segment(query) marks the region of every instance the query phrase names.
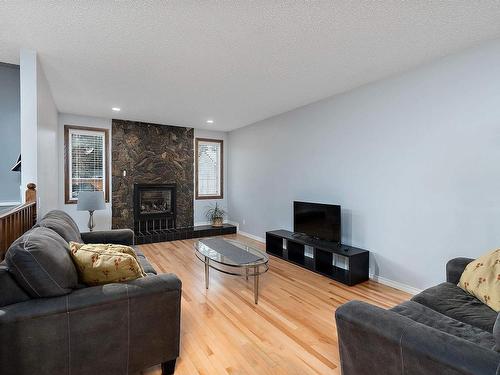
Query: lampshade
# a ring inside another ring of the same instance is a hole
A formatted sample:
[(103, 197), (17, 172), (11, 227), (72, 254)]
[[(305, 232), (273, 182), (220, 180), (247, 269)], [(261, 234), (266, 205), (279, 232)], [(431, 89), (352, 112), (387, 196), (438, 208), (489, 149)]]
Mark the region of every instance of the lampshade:
[(83, 191), (79, 193), (78, 197), (77, 210), (86, 211), (102, 210), (105, 209), (104, 195), (102, 191)]

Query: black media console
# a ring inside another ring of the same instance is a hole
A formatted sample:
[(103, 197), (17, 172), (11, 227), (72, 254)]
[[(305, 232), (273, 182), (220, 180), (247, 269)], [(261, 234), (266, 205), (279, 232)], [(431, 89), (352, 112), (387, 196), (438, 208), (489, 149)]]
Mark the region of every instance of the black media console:
[(266, 249), (267, 253), (281, 258), (295, 264), (328, 277), (332, 279), (351, 286), (369, 279), (369, 251), (353, 247), (321, 240), (316, 240), (309, 237), (285, 230), (266, 231)]

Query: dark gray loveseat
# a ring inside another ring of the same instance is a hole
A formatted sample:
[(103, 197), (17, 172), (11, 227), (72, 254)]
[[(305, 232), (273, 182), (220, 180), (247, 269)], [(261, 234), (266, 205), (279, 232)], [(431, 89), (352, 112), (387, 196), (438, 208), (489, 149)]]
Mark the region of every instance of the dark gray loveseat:
[(457, 286), (460, 277), (467, 264), (474, 260), (466, 258), (456, 258), (447, 263), (447, 282), (438, 285), (425, 290), (411, 299), (389, 310), (385, 310), (363, 302), (353, 301), (345, 304), (335, 311), (339, 341), (342, 371), (343, 375), (432, 375), (500, 375), (500, 321), (499, 314)]
[(14, 242), (7, 252), (5, 261), (0, 264), (0, 375), (57, 375), (61, 374), (82, 375), (118, 375), (135, 374), (153, 365), (162, 364), (163, 374), (174, 373), (176, 359), (179, 354), (181, 282), (174, 274), (158, 275), (141, 251), (135, 247), (139, 260), (149, 276), (128, 282), (89, 287), (79, 284), (76, 272), (67, 249), (67, 242), (71, 240), (89, 243), (115, 243), (133, 245), (133, 232), (129, 230), (117, 230), (87, 233), (80, 233), (74, 221), (62, 211), (51, 211), (36, 226)]

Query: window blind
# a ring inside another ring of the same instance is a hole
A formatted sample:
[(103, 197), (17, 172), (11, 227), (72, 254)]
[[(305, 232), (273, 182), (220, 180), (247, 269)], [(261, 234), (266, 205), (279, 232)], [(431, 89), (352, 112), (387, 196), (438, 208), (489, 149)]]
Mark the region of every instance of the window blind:
[(71, 169), (70, 178), (70, 198), (77, 199), (80, 191), (104, 191), (104, 184), (105, 162), (104, 158), (105, 152), (105, 136), (103, 132), (85, 131), (72, 130), (70, 134), (70, 157), (71, 159), (69, 164)]
[(221, 196), (222, 192), (221, 185), (222, 185), (221, 166), (221, 153), (222, 143), (198, 140), (198, 144), (197, 177), (198, 196), (201, 197)]

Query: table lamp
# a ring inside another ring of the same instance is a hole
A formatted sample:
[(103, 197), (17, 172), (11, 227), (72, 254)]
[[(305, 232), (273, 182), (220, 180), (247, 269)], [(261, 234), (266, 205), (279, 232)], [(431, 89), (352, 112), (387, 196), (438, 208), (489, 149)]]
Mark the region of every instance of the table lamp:
[(95, 210), (101, 210), (105, 209), (104, 195), (102, 191), (81, 191), (78, 196), (77, 210), (82, 211), (89, 211), (89, 218), (88, 225), (89, 231), (93, 231), (94, 226), (93, 214)]

